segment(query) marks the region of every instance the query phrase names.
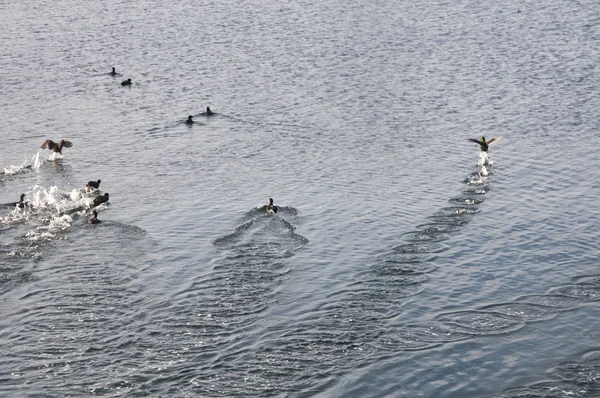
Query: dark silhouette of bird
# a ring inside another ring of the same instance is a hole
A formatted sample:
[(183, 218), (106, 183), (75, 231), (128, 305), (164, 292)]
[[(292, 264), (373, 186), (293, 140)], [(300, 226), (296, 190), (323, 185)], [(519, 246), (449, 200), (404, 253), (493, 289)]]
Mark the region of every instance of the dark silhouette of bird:
[(214, 114), (213, 111), (211, 111), (210, 107), (207, 107), (205, 112), (204, 112), (200, 115), (209, 116), (210, 116)]
[(112, 70), (109, 74), (113, 76), (116, 76), (117, 74), (115, 67), (112, 67)]
[(28, 203), (24, 201), (26, 194), (22, 193), (20, 197), (20, 200), (17, 202), (8, 203), (7, 206), (14, 207), (24, 208)]
[(42, 144), (41, 148), (44, 149), (46, 148), (52, 151), (57, 152), (62, 154), (62, 150), (64, 146), (66, 148), (70, 148), (72, 147), (72, 143), (67, 140), (63, 139), (58, 143), (56, 143), (51, 140), (47, 140)]
[(193, 117), (192, 115), (189, 115), (186, 121), (184, 122), (189, 125), (194, 124)]
[(90, 181), (86, 184), (86, 188), (91, 189), (98, 189), (101, 182), (100, 178), (99, 180), (95, 181)]
[(131, 78), (129, 78), (126, 80), (121, 82), (121, 85), (124, 86), (132, 85), (132, 81)]
[(476, 143), (480, 145), (481, 151), (486, 152), (488, 151), (488, 146), (492, 143), (498, 141), (499, 141), (499, 137), (494, 138), (490, 139), (492, 140), (486, 141), (485, 137), (482, 136), (479, 140), (470, 138), (468, 140)]
[(100, 205), (109, 201), (109, 194), (107, 193), (103, 194), (105, 195), (96, 196), (98, 197), (94, 198), (93, 205), (92, 207), (95, 207)]
[(269, 198), (269, 202), (266, 206), (265, 209), (265, 211), (267, 215), (271, 214), (271, 212), (276, 214), (278, 210), (277, 206), (273, 204), (273, 198)]
[(101, 220), (98, 220), (97, 217), (98, 214), (96, 210), (93, 211), (93, 216), (92, 218), (88, 220), (88, 224), (97, 224), (101, 222)]

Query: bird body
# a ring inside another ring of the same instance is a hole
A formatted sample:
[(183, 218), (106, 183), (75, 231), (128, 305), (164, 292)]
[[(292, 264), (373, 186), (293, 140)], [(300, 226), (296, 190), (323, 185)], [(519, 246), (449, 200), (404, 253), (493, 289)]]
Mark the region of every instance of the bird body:
[(98, 214), (96, 210), (93, 211), (93, 216), (92, 218), (88, 220), (88, 224), (97, 224), (101, 222), (101, 221), (97, 219), (97, 214)]
[(131, 78), (129, 78), (126, 80), (121, 82), (121, 85), (124, 86), (132, 85), (132, 81)]
[(21, 194), (20, 199), (20, 201), (16, 203), (16, 206), (20, 208), (24, 208), (27, 203), (24, 200), (25, 196), (26, 196), (25, 194)]
[(109, 201), (109, 194), (107, 193), (103, 194), (105, 195), (96, 196), (98, 197), (94, 198), (93, 205), (92, 207), (95, 207), (100, 205)]
[(502, 136), (493, 138), (487, 142), (484, 136), (483, 136), (479, 139), (475, 139), (469, 138), (468, 140), (476, 143), (480, 145), (481, 151), (486, 152), (488, 151), (489, 147), (489, 145), (495, 142), (499, 142), (503, 137)]
[(278, 210), (277, 206), (273, 204), (273, 199), (271, 198), (269, 198), (269, 202), (265, 207), (265, 211), (267, 215), (276, 214)]
[(91, 188), (96, 189), (98, 189), (101, 182), (100, 178), (99, 180), (95, 181), (90, 181), (86, 184), (86, 188), (91, 189)]
[(26, 194), (21, 194), (20, 199), (18, 202), (7, 203), (5, 206), (13, 207), (17, 207), (22, 209), (29, 205), (29, 203), (25, 202), (24, 197), (25, 199)]
[(58, 143), (56, 143), (51, 140), (47, 140), (43, 143), (41, 147), (42, 149), (46, 149), (46, 148), (54, 152), (57, 152), (62, 154), (62, 150), (64, 146), (66, 148), (70, 148), (72, 147), (72, 143), (67, 140), (63, 139)]

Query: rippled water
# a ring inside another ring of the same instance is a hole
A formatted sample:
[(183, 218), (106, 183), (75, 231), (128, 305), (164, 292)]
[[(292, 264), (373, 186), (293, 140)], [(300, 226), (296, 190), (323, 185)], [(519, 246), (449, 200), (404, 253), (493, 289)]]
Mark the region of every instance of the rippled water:
[[(166, 3), (113, 1), (85, 3), (63, 0), (56, 2), (11, 2), (0, 5), (1, 39), (0, 126), (4, 139), (0, 154), (0, 396), (293, 396), (600, 397), (599, 301), (600, 297), (598, 143), (600, 9), (594, 1), (414, 3), (390, 2)], [(38, 148), (47, 139), (73, 141), (59, 156)], [(94, 196), (110, 192), (110, 202), (97, 207), (100, 224), (88, 225)], [(491, 146), (488, 158), (467, 138), (505, 137)], [(263, 215), (268, 196), (280, 206), (276, 216)], [(100, 179), (100, 191), (87, 192), (85, 182)], [(24, 208), (14, 207), (21, 193), (26, 193)], [(217, 114), (208, 117), (201, 114), (208, 105)], [(194, 125), (182, 123), (191, 114)]]

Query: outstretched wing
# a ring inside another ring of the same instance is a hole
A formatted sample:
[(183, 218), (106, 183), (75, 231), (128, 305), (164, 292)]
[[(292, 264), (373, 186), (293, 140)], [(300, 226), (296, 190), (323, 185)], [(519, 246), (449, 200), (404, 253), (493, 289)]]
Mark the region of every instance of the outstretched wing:
[(63, 147), (70, 148), (72, 147), (72, 143), (70, 141), (63, 139), (62, 138), (61, 142), (60, 142)]
[(45, 148), (52, 150), (53, 148), (56, 144), (51, 140), (47, 140), (42, 144), (41, 148), (43, 149), (47, 149)]
[(476, 143), (480, 145), (481, 145), (481, 141), (477, 139), (468, 138), (470, 139), (466, 139), (468, 140)]
[(488, 140), (488, 144), (495, 143), (496, 143), (500, 142), (503, 138), (503, 136), (497, 136), (499, 137), (492, 138), (489, 142)]

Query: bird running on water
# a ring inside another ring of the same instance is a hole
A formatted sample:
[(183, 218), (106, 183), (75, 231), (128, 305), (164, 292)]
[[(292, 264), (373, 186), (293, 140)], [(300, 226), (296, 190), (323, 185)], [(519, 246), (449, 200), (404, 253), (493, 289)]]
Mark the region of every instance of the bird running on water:
[(63, 147), (67, 148), (71, 148), (72, 147), (72, 143), (67, 140), (63, 139), (58, 143), (56, 143), (51, 140), (47, 140), (42, 144), (41, 148), (44, 149), (46, 148), (54, 152), (61, 153), (62, 155), (62, 151)]
[(487, 153), (489, 145), (495, 142), (499, 142), (502, 138), (503, 137), (497, 137), (490, 139), (492, 140), (486, 141), (486, 140), (484, 136), (483, 136), (479, 139), (475, 139), (469, 138), (468, 140), (476, 143), (480, 145), (481, 152), (482, 151)]

